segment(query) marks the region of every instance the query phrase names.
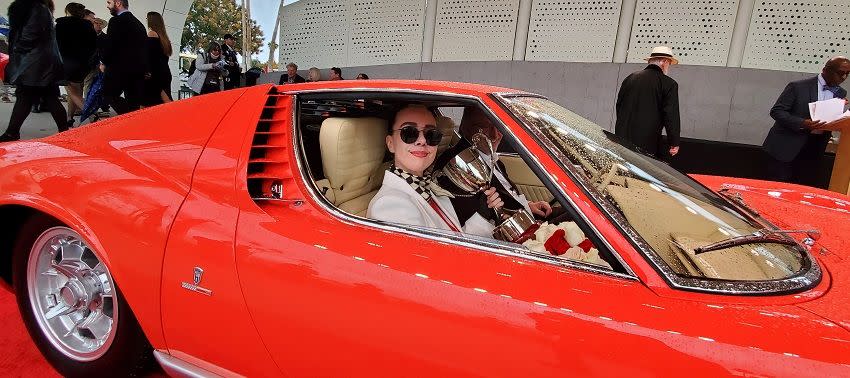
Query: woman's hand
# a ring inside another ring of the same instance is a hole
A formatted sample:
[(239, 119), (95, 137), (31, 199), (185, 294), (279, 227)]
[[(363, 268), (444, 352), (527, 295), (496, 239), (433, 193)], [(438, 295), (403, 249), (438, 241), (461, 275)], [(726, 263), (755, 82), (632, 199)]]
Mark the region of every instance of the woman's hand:
[(552, 208), (550, 204), (544, 201), (538, 201), (534, 202), (529, 202), (529, 207), (533, 214), (543, 217), (549, 216), (552, 212)]
[(496, 209), (502, 207), (504, 204), (503, 200), (500, 197), (495, 187), (492, 187), (484, 191), (484, 194), (487, 199), (487, 204), (488, 208)]

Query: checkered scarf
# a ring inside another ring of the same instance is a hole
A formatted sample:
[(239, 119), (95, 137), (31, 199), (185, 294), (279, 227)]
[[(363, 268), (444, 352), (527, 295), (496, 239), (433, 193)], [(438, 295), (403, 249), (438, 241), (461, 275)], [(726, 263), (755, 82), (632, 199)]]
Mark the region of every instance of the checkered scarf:
[(413, 175), (393, 165), (388, 170), (404, 180), (419, 194), (428, 202), (434, 195), (438, 196), (455, 197), (450, 192), (440, 187), (436, 182), (432, 174), (428, 173), (422, 176)]

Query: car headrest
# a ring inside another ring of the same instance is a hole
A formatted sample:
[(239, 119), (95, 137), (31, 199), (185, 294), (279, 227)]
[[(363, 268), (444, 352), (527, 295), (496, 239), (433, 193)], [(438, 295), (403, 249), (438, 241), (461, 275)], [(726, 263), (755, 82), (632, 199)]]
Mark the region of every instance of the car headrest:
[(387, 134), (387, 121), (375, 117), (361, 118), (349, 118), (333, 117), (325, 120), (321, 125), (319, 139), (324, 173), (336, 195), (338, 201), (343, 201), (371, 190), (370, 178), (382, 162), (387, 150), (385, 138)]

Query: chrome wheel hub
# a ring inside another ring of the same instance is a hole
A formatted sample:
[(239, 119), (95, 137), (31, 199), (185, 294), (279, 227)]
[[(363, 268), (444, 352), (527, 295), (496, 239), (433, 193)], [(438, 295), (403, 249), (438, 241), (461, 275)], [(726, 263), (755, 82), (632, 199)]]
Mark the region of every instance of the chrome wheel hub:
[(30, 252), (27, 269), (27, 281), (29, 297), (34, 316), (42, 332), (53, 346), (68, 357), (78, 361), (90, 361), (98, 358), (106, 352), (114, 339), (118, 320), (118, 312), (114, 302), (116, 298), (110, 273), (97, 254), (87, 246), (78, 233), (66, 227), (55, 227), (45, 231), (36, 240)]

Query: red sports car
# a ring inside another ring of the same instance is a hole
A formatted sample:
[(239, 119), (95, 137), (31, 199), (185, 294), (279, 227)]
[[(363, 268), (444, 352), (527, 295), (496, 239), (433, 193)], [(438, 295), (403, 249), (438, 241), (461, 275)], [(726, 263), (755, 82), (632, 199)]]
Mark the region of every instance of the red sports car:
[[(47, 359), (65, 376), (126, 375), (152, 354), (169, 374), (237, 376), (468, 376), (662, 375), (849, 376), (850, 368), (850, 247), (843, 235), (850, 225), (848, 197), (812, 188), (751, 180), (688, 176), (619, 144), (601, 127), (540, 96), (504, 88), (446, 82), (374, 80), (252, 87), (197, 97), (147, 109), (42, 139), (0, 144), (0, 283), (15, 293), (30, 334)], [(386, 150), (387, 126), (400, 106), (424, 105), (434, 116), (443, 136), (437, 149), (441, 152), (460, 140), (457, 130), (465, 112), (480, 111), (503, 136), (498, 153), (507, 178), (529, 200), (547, 202), (561, 214), (540, 229), (561, 228), (582, 238), (569, 242), (569, 253), (552, 251), (549, 233), (519, 244), (478, 236), (370, 219), (366, 212), (391, 159)]]

